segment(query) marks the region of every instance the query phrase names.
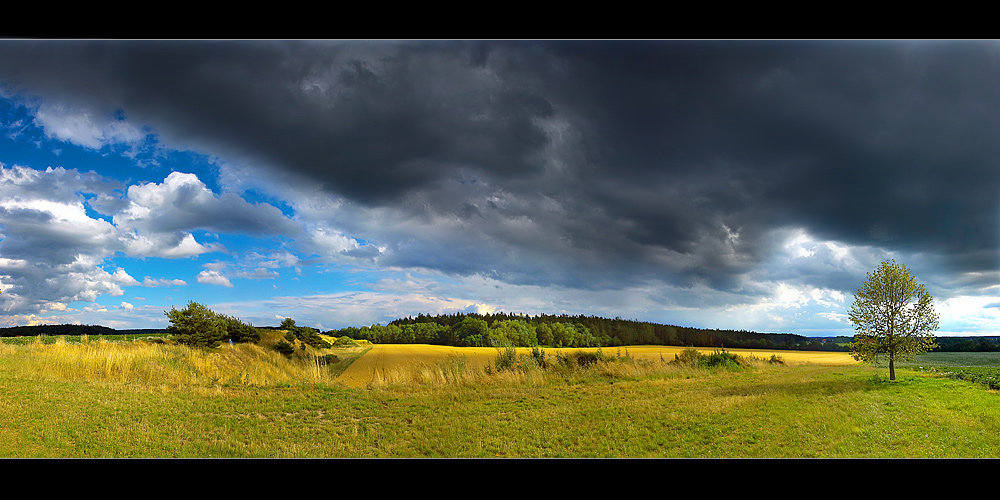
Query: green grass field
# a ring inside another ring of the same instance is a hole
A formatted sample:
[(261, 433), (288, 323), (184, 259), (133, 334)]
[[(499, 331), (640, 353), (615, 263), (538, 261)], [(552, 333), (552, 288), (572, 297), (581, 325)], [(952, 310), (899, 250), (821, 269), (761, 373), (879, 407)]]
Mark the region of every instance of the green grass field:
[(916, 367), (927, 367), (931, 366), (946, 367), (1000, 367), (1000, 352), (931, 352), (916, 356), (914, 360), (900, 363), (901, 366)]
[(0, 457), (993, 457), (1000, 456), (1000, 406), (997, 393), (981, 384), (916, 369), (900, 368), (897, 382), (887, 382), (885, 369), (861, 366), (788, 366), (759, 363), (743, 369), (668, 368), (642, 371), (578, 370), (522, 381), (477, 378), (475, 384), (401, 384), (359, 389), (346, 388), (328, 380), (257, 385), (194, 383), (186, 385), (124, 382), (107, 379), (69, 379), (63, 375), (40, 376), (21, 368), (29, 346), (12, 346), (0, 353)]
[(970, 381), (978, 383), (992, 390), (1000, 390), (1000, 353), (994, 352), (935, 352), (923, 354), (911, 361), (906, 362), (901, 365), (906, 366), (948, 377)]

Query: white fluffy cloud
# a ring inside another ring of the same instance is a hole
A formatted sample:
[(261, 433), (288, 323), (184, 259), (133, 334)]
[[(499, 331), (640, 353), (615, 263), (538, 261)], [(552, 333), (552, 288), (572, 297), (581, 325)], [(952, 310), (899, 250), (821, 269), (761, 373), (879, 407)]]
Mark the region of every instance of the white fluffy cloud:
[[(173, 172), (160, 183), (135, 184), (125, 189), (119, 182), (93, 174), (59, 168), (38, 170), (22, 166), (6, 167), (0, 163), (0, 279), (4, 292), (0, 297), (0, 309), (9, 314), (32, 314), (62, 310), (72, 302), (93, 302), (101, 296), (121, 296), (127, 286), (161, 287), (186, 285), (186, 281), (173, 277), (145, 277), (141, 282), (120, 266), (105, 270), (115, 255), (142, 258), (183, 258), (224, 250), (217, 242), (197, 242), (193, 232), (199, 230), (256, 234), (294, 234), (299, 230), (297, 224), (271, 205), (250, 203), (233, 193), (214, 194), (196, 175)], [(219, 270), (207, 269), (196, 277), (199, 283), (233, 286)], [(287, 252), (270, 261), (257, 262), (255, 276), (264, 277), (274, 273), (267, 268), (291, 260)], [(97, 215), (111, 211), (110, 221)]]
[(46, 134), (50, 137), (88, 148), (98, 150), (109, 144), (136, 144), (146, 139), (146, 132), (120, 117), (112, 115), (104, 116), (85, 108), (49, 103), (41, 103), (35, 114), (35, 123), (44, 129)]
[(210, 269), (207, 269), (200, 272), (197, 277), (197, 281), (200, 283), (205, 284), (219, 285), (227, 287), (233, 287), (230, 281), (219, 271)]
[(237, 232), (253, 234), (292, 235), (299, 233), (299, 225), (283, 215), (279, 209), (267, 204), (251, 204), (234, 193), (215, 194), (194, 174), (171, 172), (162, 183), (148, 183), (130, 186), (127, 192), (128, 205), (114, 216), (114, 224), (127, 236), (129, 249), (132, 254), (175, 258), (202, 254), (222, 249), (214, 245), (197, 243), (190, 231), (197, 229), (221, 232)]

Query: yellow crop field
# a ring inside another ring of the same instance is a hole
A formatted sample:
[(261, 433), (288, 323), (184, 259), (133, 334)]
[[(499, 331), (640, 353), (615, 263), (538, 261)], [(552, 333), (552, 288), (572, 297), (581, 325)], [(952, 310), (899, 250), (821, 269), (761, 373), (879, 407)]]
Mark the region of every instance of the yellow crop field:
[[(482, 369), (494, 362), (498, 352), (495, 348), (479, 347), (458, 347), (422, 344), (374, 344), (371, 349), (344, 371), (337, 380), (350, 387), (363, 387), (390, 372), (420, 365), (432, 365), (453, 358), (462, 359), (467, 368)], [(753, 356), (766, 359), (774, 355), (781, 357), (788, 365), (806, 364), (836, 366), (855, 364), (855, 360), (846, 352), (738, 349), (726, 349), (726, 351), (742, 356)], [(627, 355), (637, 359), (660, 360), (669, 361), (686, 348), (678, 346), (644, 345), (640, 346), (605, 347), (600, 349), (608, 356)], [(544, 348), (547, 356), (569, 351), (595, 351), (599, 348)], [(719, 349), (713, 348), (697, 348), (701, 352), (709, 354)], [(518, 354), (530, 354), (530, 348), (517, 348)]]

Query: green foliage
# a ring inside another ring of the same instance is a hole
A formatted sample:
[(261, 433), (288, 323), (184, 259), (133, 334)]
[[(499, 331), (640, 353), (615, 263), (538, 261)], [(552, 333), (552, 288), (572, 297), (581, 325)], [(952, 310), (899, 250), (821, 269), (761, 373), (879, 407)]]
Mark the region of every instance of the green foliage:
[(350, 347), (354, 347), (360, 345), (355, 340), (350, 337), (346, 336), (341, 336), (335, 341), (334, 346), (336, 347), (345, 348)]
[(601, 350), (593, 351), (580, 351), (558, 352), (555, 357), (555, 362), (545, 364), (549, 366), (557, 367), (561, 369), (576, 369), (580, 368), (585, 369), (593, 367), (601, 362), (630, 361), (630, 358), (614, 357), (605, 355)]
[(554, 345), (554, 338), (551, 327), (546, 323), (541, 323), (536, 326), (536, 338), (539, 344), (544, 345)]
[[(458, 346), (490, 346), (490, 335), (508, 329), (511, 321), (534, 329), (534, 340), (529, 330), (523, 330), (528, 336), (501, 334), (520, 348), (538, 345), (554, 347), (603, 347), (650, 344), (669, 345), (695, 345), (705, 347), (732, 347), (758, 349), (786, 349), (836, 351), (847, 351), (845, 343), (851, 339), (820, 339), (785, 333), (759, 333), (742, 330), (713, 330), (658, 324), (618, 318), (613, 319), (590, 316), (546, 315), (529, 316), (509, 313), (457, 313), (446, 315), (408, 317), (395, 320), (386, 326), (348, 327), (329, 335), (338, 336), (347, 335), (353, 338), (369, 340), (373, 343), (428, 343)], [(418, 327), (432, 333), (419, 339)]]
[(740, 368), (740, 358), (735, 354), (724, 351), (716, 351), (711, 354), (702, 356), (699, 360), (699, 365), (706, 367), (713, 367), (736, 368)]
[(298, 340), (305, 344), (309, 345), (315, 348), (330, 348), (332, 345), (320, 337), (318, 332), (315, 328), (297, 326), (292, 318), (285, 318), (280, 325), (280, 328), (287, 331), (285, 337), (287, 341), (294, 344), (294, 340)]
[(857, 360), (867, 362), (877, 362), (880, 357), (888, 358), (890, 380), (895, 380), (895, 362), (909, 359), (918, 354), (926, 352), (936, 347), (933, 334), (938, 327), (938, 315), (934, 310), (931, 296), (916, 280), (905, 266), (894, 261), (883, 261), (874, 272), (869, 272), (867, 279), (855, 295), (855, 299), (850, 312), (850, 318), (855, 327), (854, 341), (848, 344), (851, 355)]
[(227, 338), (233, 342), (238, 343), (258, 343), (261, 339), (261, 333), (258, 329), (247, 323), (235, 317), (226, 315), (219, 315), (225, 326)]
[(536, 330), (534, 326), (523, 320), (504, 320), (495, 322), (492, 328), (489, 332), (490, 336), (498, 341), (518, 346), (533, 346), (538, 344)]
[(494, 346), (497, 350), (497, 355), (495, 361), (495, 368), (497, 372), (513, 368), (517, 360), (516, 348), (508, 342), (502, 342), (494, 341)]
[(684, 365), (692, 365), (696, 364), (702, 355), (698, 350), (693, 347), (689, 346), (680, 353), (675, 355), (674, 363)]
[(1000, 369), (993, 367), (931, 367), (930, 371), (941, 374), (948, 377), (975, 382), (983, 385), (992, 390), (1000, 390)]
[(539, 367), (544, 368), (547, 366), (547, 362), (546, 357), (544, 350), (536, 346), (533, 346), (531, 352), (532, 358)]
[(172, 307), (170, 311), (165, 312), (171, 324), (167, 329), (178, 343), (198, 347), (214, 348), (220, 345), (226, 337), (226, 326), (224, 320), (218, 315), (203, 305), (191, 300), (184, 309), (178, 310)]
[(461, 346), (484, 347), (488, 346), (489, 332), (489, 328), (486, 321), (476, 317), (468, 316), (461, 323), (454, 328), (455, 333), (459, 341)]
[(289, 356), (295, 352), (294, 345), (285, 340), (279, 340), (275, 345), (275, 350), (284, 355)]
[(255, 343), (260, 341), (261, 337), (260, 331), (251, 325), (235, 317), (216, 313), (205, 306), (194, 301), (190, 301), (184, 309), (178, 310), (172, 307), (170, 311), (165, 312), (171, 324), (167, 329), (178, 343), (197, 347), (212, 348), (217, 347), (227, 340), (238, 343)]
[(708, 368), (718, 368), (739, 369), (742, 365), (742, 361), (738, 355), (722, 350), (717, 350), (710, 354), (703, 354), (693, 347), (687, 347), (679, 354), (675, 354), (675, 359), (670, 363), (685, 366)]

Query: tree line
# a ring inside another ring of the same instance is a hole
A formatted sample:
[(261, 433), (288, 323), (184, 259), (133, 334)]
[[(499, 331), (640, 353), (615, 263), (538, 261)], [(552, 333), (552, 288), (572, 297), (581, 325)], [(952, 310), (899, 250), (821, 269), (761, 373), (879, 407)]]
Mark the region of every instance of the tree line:
[(579, 315), (541, 315), (533, 316), (500, 312), (483, 314), (473, 313), (459, 313), (432, 316), (423, 314), (397, 319), (385, 325), (375, 325), (332, 330), (327, 334), (336, 337), (345, 336), (374, 343), (421, 343), (456, 346), (488, 346), (507, 345), (526, 347), (539, 345), (557, 347), (602, 347), (626, 345), (690, 345), (702, 347), (847, 351), (845, 344), (851, 337), (831, 338), (813, 338), (787, 333), (760, 333), (743, 330), (702, 329), (624, 319)]
[(937, 337), (935, 340), (939, 347), (934, 351), (951, 352), (1000, 352), (1000, 337), (992, 336), (986, 337)]
[[(319, 347), (325, 347), (318, 334), (364, 340), (374, 343), (418, 343), (442, 345), (491, 347), (495, 345), (571, 347), (607, 347), (625, 345), (664, 345), (735, 348), (837, 351), (846, 351), (852, 337), (813, 338), (789, 333), (760, 333), (742, 330), (704, 329), (652, 323), (627, 319), (577, 315), (527, 315), (501, 312), (488, 314), (460, 313), (433, 316), (422, 314), (397, 319), (385, 325), (353, 326), (323, 332), (314, 328), (295, 325), (293, 320), (287, 319), (279, 326), (256, 327), (235, 318), (217, 314), (198, 304), (190, 303), (185, 309), (166, 312), (173, 328), (160, 329), (118, 330), (104, 326), (71, 324), (0, 327), (0, 337), (79, 335), (120, 335), (124, 334), (170, 332), (193, 344), (217, 345), (223, 341), (252, 342), (259, 338), (258, 329), (280, 329), (288, 331), (302, 342)], [(1000, 336), (982, 337), (937, 337), (937, 352), (1000, 352)]]

